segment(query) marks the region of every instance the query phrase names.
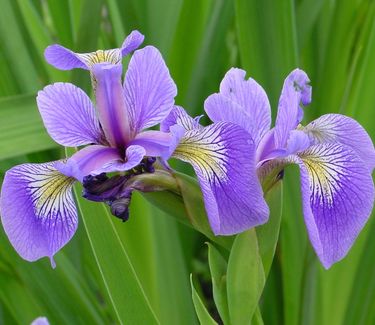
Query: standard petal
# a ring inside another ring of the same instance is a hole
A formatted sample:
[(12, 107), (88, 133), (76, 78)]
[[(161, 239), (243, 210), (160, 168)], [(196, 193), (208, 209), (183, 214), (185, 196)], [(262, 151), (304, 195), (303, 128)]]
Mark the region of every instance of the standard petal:
[(61, 70), (70, 70), (76, 68), (89, 69), (85, 63), (77, 54), (70, 50), (58, 44), (55, 44), (47, 47), (44, 53), (46, 61), (53, 66)]
[(174, 106), (173, 108), (167, 117), (160, 123), (160, 127), (161, 131), (168, 132), (169, 132), (171, 126), (178, 125), (182, 127), (186, 130), (199, 129), (203, 126), (199, 124), (199, 120), (202, 116), (199, 116), (195, 118), (190, 117), (184, 109), (180, 106)]
[(78, 222), (77, 213), (72, 193), (73, 178), (67, 177), (54, 168), (55, 162), (39, 164), (25, 164), (14, 167), (6, 172), (2, 188), (0, 201), (1, 219), (4, 229), (11, 243), (22, 258), (29, 261), (34, 261), (46, 256), (50, 258), (54, 267), (53, 257), (71, 238), (76, 230)]
[(255, 161), (255, 145), (247, 132), (240, 127), (231, 123), (219, 122), (204, 128), (187, 131), (172, 156), (189, 163), (193, 166), (198, 178), (201, 187), (210, 224), (213, 231), (216, 235), (230, 235), (238, 233), (250, 228), (264, 223), (268, 220), (269, 210), (262, 195), (262, 189), (256, 174)]
[(300, 69), (296, 69), (291, 72), (285, 80), (279, 101), (278, 110), (275, 126), (275, 142), (276, 148), (284, 148), (288, 140), (290, 131), (295, 129), (301, 121), (303, 117), (303, 111), (300, 104), (307, 105), (311, 102), (311, 86), (308, 84), (310, 81), (306, 73)]
[(102, 135), (96, 113), (91, 101), (87, 95), (79, 88), (69, 83), (56, 83), (46, 87), (41, 91), (38, 92), (37, 101), (38, 107), (45, 126), (51, 137), (58, 143), (64, 146), (68, 146), (72, 147), (94, 143), (100, 143), (102, 139)]
[(137, 132), (141, 130), (155, 125), (161, 122), (169, 113), (173, 107), (175, 97), (177, 93), (176, 86), (171, 77), (168, 69), (159, 51), (152, 46), (148, 46), (135, 52), (130, 60), (124, 83), (125, 95), (127, 104), (132, 121), (133, 129)]
[(325, 143), (312, 146), (304, 152), (294, 157), (293, 161), (300, 165), (301, 173), (301, 184), (304, 216), (310, 240), (320, 260), (325, 268), (329, 268), (334, 263), (342, 259), (346, 255), (369, 218), (374, 203), (374, 186), (370, 171), (356, 153), (349, 147), (335, 143)]
[(130, 127), (129, 115), (126, 106), (124, 94), (121, 83), (122, 68), (121, 64), (114, 65), (106, 63), (99, 64), (95, 64), (93, 68), (93, 73), (97, 82), (96, 95), (96, 100), (100, 123), (105, 134), (106, 138), (111, 145), (117, 147), (123, 147), (133, 137), (134, 133)]
[(375, 166), (375, 151), (373, 143), (370, 137), (363, 127), (358, 122), (351, 118), (340, 114), (326, 114), (313, 121), (302, 130), (306, 132), (313, 144), (324, 143), (341, 143), (352, 148), (367, 165), (372, 172)]
[(96, 175), (107, 172), (127, 171), (138, 165), (142, 160), (146, 153), (145, 149), (137, 145), (132, 145), (127, 148), (125, 152), (125, 157), (121, 156), (119, 151), (114, 148), (97, 145), (93, 145), (82, 149), (69, 158), (66, 163), (61, 163), (55, 166), (60, 172), (68, 176), (73, 177), (82, 182), (84, 177), (90, 175)]
[(135, 139), (130, 142), (131, 145), (138, 145), (142, 147), (146, 150), (146, 155), (153, 157), (161, 157), (166, 160), (171, 156), (182, 136), (182, 134), (177, 132), (164, 132), (152, 130), (148, 131), (145, 131), (138, 134)]
[(232, 67), (226, 74), (220, 85), (220, 93), (209, 96), (205, 102), (205, 110), (212, 121), (216, 122), (223, 121), (230, 122), (239, 125), (249, 132), (254, 141), (257, 146), (260, 140), (270, 128), (271, 122), (271, 110), (267, 95), (262, 87), (252, 78), (245, 80), (246, 71)]
[(144, 39), (144, 35), (139, 32), (140, 31), (134, 30), (127, 36), (123, 43), (121, 47), (121, 50), (122, 56), (126, 56), (126, 55), (135, 50), (143, 43)]

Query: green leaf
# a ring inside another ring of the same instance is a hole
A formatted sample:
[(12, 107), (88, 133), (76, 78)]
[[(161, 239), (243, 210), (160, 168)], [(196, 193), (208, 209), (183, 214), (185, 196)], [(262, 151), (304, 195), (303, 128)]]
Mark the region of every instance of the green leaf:
[(227, 298), (227, 283), (226, 279), (227, 267), (227, 262), (222, 256), (218, 250), (211, 244), (207, 242), (208, 248), (208, 258), (211, 275), (214, 301), (221, 318), (225, 324), (229, 324), (229, 314)]
[(132, 264), (126, 251), (113, 224), (113, 216), (110, 215), (104, 205), (87, 201), (80, 197), (80, 190), (76, 188), (75, 191), (79, 209), (95, 258), (118, 319), (121, 324), (157, 324), (159, 323), (152, 309)]
[(230, 320), (232, 324), (250, 324), (259, 301), (265, 282), (265, 276), (259, 250), (255, 229), (251, 229), (236, 236), (233, 245), (228, 262), (227, 281), (227, 285), (228, 301)]
[(217, 323), (211, 316), (207, 310), (201, 299), (194, 286), (193, 281), (192, 275), (191, 274), (190, 278), (192, 293), (192, 297), (196, 312), (201, 325), (217, 325)]
[(269, 220), (266, 224), (256, 227), (256, 232), (259, 246), (259, 250), (262, 260), (265, 275), (267, 276), (271, 267), (273, 260), (278, 240), (281, 221), (282, 208), (283, 192), (283, 185), (280, 181), (270, 190), (269, 190), (265, 198), (270, 210)]
[(0, 127), (1, 131), (0, 136), (0, 159), (4, 159), (18, 156), (23, 154), (27, 154), (33, 152), (53, 148), (57, 146), (49, 136), (44, 127), (36, 105), (35, 95), (27, 95), (0, 99)]

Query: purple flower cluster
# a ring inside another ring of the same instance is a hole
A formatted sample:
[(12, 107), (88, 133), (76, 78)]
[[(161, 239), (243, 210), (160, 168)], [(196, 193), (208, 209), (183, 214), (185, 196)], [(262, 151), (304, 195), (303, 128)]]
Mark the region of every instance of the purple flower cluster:
[[(6, 173), (2, 189), (0, 204), (2, 224), (13, 246), (24, 259), (33, 261), (45, 256), (50, 258), (67, 243), (76, 231), (78, 220), (71, 187), (77, 180), (84, 185), (83, 197), (92, 201), (106, 202), (114, 215), (125, 221), (129, 216), (128, 208), (132, 191), (126, 187), (127, 181), (136, 175), (154, 172), (154, 164), (157, 159), (165, 166), (171, 157), (190, 163), (194, 168), (201, 188), (210, 225), (215, 235), (233, 235), (268, 221), (269, 209), (263, 195), (262, 181), (274, 172), (281, 173), (286, 166), (293, 163), (300, 166), (304, 217), (311, 242), (322, 264), (327, 268), (345, 256), (370, 215), (374, 199), (374, 188), (371, 174), (375, 164), (375, 152), (371, 139), (362, 127), (351, 118), (336, 114), (325, 115), (305, 126), (299, 125), (303, 118), (303, 107), (311, 102), (311, 89), (307, 75), (301, 70), (294, 70), (286, 79), (281, 93), (275, 126), (271, 129), (271, 109), (266, 93), (253, 79), (245, 79), (245, 71), (233, 68), (224, 76), (219, 92), (208, 97), (204, 109), (214, 124), (202, 126), (197, 118), (190, 117), (183, 108), (173, 105), (177, 90), (159, 51), (150, 45), (136, 51), (143, 41), (143, 35), (134, 30), (125, 40), (121, 48), (80, 54), (58, 45), (48, 47), (45, 53), (47, 62), (62, 70), (81, 68), (91, 71), (96, 101), (95, 106), (83, 91), (70, 83), (57, 83), (48, 86), (38, 93), (37, 104), (47, 131), (56, 142), (67, 147), (85, 146), (66, 160), (39, 164), (25, 164), (13, 167)], [(121, 58), (134, 50), (123, 81)], [(160, 131), (148, 129), (160, 123)]]

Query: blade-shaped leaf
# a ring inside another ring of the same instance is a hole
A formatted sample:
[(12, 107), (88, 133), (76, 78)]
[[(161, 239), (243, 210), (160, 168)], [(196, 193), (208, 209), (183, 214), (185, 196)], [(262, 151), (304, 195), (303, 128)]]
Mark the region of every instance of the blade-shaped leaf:
[(265, 282), (265, 277), (262, 262), (260, 255), (255, 229), (251, 229), (236, 236), (233, 245), (228, 262), (227, 281), (227, 287), (228, 301), (230, 320), (232, 324), (249, 324), (252, 319), (260, 298)]

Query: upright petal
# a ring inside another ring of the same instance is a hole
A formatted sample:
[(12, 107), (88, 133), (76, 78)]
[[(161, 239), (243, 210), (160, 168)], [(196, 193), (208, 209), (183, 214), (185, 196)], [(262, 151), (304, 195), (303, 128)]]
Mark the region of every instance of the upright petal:
[(264, 200), (261, 186), (257, 177), (255, 165), (255, 145), (247, 132), (240, 127), (230, 123), (220, 122), (201, 129), (195, 129), (187, 131), (172, 156), (191, 164), (196, 172), (202, 191), (211, 228), (216, 235), (232, 235), (243, 231), (254, 226), (262, 224), (267, 221), (269, 212), (268, 208)]
[(313, 121), (302, 130), (306, 132), (313, 144), (326, 143), (340, 143), (352, 148), (367, 165), (371, 171), (375, 168), (375, 151), (373, 143), (369, 135), (361, 125), (352, 118), (338, 114), (326, 114)]
[(97, 81), (96, 99), (100, 122), (108, 142), (115, 147), (123, 147), (133, 137), (134, 133), (130, 128), (128, 111), (127, 111), (124, 94), (121, 83), (122, 65), (120, 64), (115, 65), (104, 63), (94, 65), (93, 69), (94, 75)]
[(257, 145), (261, 139), (270, 128), (271, 122), (271, 114), (270, 105), (266, 94), (263, 88), (252, 78), (245, 80), (246, 71), (232, 67), (226, 74), (220, 85), (220, 93), (209, 96), (205, 102), (205, 110), (212, 121), (217, 122), (222, 121), (231, 122), (240, 126), (247, 130)]
[(70, 50), (58, 44), (54, 44), (47, 47), (44, 53), (45, 58), (48, 63), (57, 68), (61, 70), (69, 70), (77, 68), (88, 69), (87, 65), (77, 54)]
[(5, 174), (0, 200), (1, 220), (5, 231), (11, 243), (21, 257), (29, 261), (34, 261), (45, 256), (49, 257), (54, 267), (53, 257), (71, 238), (76, 230), (78, 222), (77, 213), (71, 189), (74, 182), (72, 178), (64, 176), (54, 168), (55, 162), (39, 164), (25, 164), (14, 167)]
[(300, 165), (301, 173), (301, 184), (304, 216), (310, 240), (320, 260), (325, 268), (329, 268), (334, 263), (342, 259), (350, 249), (359, 233), (369, 218), (374, 203), (374, 186), (370, 171), (356, 153), (349, 147), (335, 143), (322, 143), (314, 146), (294, 157), (293, 161)]
[(51, 137), (58, 143), (64, 146), (69, 146), (73, 147), (93, 143), (100, 143), (103, 137), (96, 114), (95, 110), (89, 97), (79, 88), (69, 83), (56, 83), (46, 87), (41, 91), (38, 92), (37, 101), (38, 107), (45, 126)]
[(56, 167), (60, 172), (68, 176), (73, 177), (82, 182), (84, 177), (90, 175), (97, 175), (106, 172), (111, 172), (126, 171), (131, 169), (138, 165), (142, 160), (146, 153), (144, 148), (136, 145), (130, 145), (125, 151), (124, 156), (121, 155), (118, 149), (97, 145), (89, 146), (82, 149), (69, 158), (66, 163), (59, 163)]
[(200, 115), (198, 118), (193, 118), (188, 115), (184, 109), (180, 106), (174, 106), (173, 108), (167, 117), (160, 123), (160, 127), (161, 131), (165, 132), (169, 132), (170, 131), (170, 127), (177, 124), (178, 125), (182, 126), (185, 130), (189, 130), (202, 128), (203, 126), (199, 124)]
[(144, 35), (143, 35), (139, 32), (136, 30), (134, 30), (127, 36), (123, 43), (121, 47), (121, 50), (122, 56), (125, 56), (131, 52), (135, 50), (143, 43), (144, 39)]
[(155, 125), (161, 122), (169, 113), (173, 107), (175, 97), (177, 93), (176, 86), (171, 77), (163, 59), (159, 51), (152, 46), (148, 46), (135, 52), (130, 60), (124, 83), (125, 95), (127, 104), (131, 118), (133, 128), (137, 133), (141, 130)]
[(288, 140), (290, 131), (295, 129), (301, 121), (303, 117), (303, 111), (300, 104), (307, 105), (311, 102), (311, 86), (308, 84), (310, 81), (307, 75), (303, 70), (296, 69), (291, 72), (285, 80), (281, 95), (279, 101), (278, 111), (275, 126), (275, 144), (277, 148), (284, 148)]

